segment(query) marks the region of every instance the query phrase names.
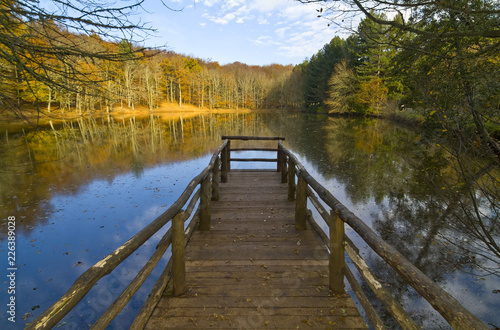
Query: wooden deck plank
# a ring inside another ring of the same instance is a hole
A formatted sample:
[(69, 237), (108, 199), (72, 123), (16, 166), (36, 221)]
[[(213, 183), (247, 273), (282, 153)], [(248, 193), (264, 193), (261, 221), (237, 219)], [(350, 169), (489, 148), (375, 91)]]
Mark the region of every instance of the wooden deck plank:
[(257, 328), (288, 329), (305, 328), (366, 329), (365, 324), (349, 294), (333, 295), (328, 288), (328, 252), (313, 230), (296, 231), (294, 223), (295, 204), (287, 200), (286, 184), (280, 183), (281, 175), (276, 172), (237, 171), (229, 173), (228, 183), (221, 183), (220, 200), (212, 203), (212, 215), (211, 230), (194, 232), (186, 250), (186, 277), (188, 292), (180, 297), (172, 297), (170, 284), (148, 322), (146, 329), (181, 328)]

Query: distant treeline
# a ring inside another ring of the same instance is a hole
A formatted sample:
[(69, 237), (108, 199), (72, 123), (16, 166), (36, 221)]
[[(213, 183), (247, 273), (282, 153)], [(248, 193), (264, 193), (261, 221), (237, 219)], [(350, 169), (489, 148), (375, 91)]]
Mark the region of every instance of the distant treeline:
[[(93, 54), (92, 58), (85, 58), (84, 54), (60, 54), (56, 48), (52, 54), (45, 52), (38, 59), (35, 48), (27, 51), (24, 67), (20, 68), (1, 60), (1, 77), (2, 99), (18, 105), (33, 104), (49, 112), (56, 107), (61, 111), (83, 113), (99, 110), (110, 110), (116, 106), (134, 108), (138, 106), (146, 106), (152, 111), (165, 102), (186, 103), (211, 109), (220, 108), (248, 108), (253, 109), (295, 107), (302, 106), (302, 78), (294, 73), (294, 67), (275, 64), (264, 66), (251, 66), (237, 62), (221, 66), (216, 62), (178, 54), (170, 51), (145, 49), (134, 45), (125, 40), (117, 43), (106, 42), (96, 35), (90, 36), (74, 34), (59, 30), (55, 40), (46, 40), (40, 37), (34, 43), (45, 44), (45, 50), (57, 40), (66, 45), (76, 43), (79, 49), (89, 49), (89, 54)], [(100, 53), (105, 54), (102, 59), (94, 55)]]

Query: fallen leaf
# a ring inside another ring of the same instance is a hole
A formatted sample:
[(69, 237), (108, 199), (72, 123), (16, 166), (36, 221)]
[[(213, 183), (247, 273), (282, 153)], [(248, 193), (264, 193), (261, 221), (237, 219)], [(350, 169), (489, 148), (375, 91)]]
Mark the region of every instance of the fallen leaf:
[(342, 314), (345, 318), (347, 315), (347, 313), (345, 309), (343, 308), (341, 308)]
[(311, 327), (313, 326), (311, 322), (309, 320), (305, 319), (304, 319), (302, 320), (301, 321), (301, 322), (306, 324)]

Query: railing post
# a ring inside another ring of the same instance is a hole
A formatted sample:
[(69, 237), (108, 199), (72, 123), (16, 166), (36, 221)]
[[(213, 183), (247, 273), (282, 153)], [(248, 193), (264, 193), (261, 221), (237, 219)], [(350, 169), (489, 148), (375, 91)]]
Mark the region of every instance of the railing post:
[(345, 293), (344, 284), (344, 269), (345, 265), (344, 240), (344, 235), (345, 231), (344, 227), (344, 223), (336, 211), (332, 210), (330, 214), (330, 247), (329, 270), (329, 285), (331, 290), (335, 293)]
[(220, 160), (218, 156), (215, 160), (213, 169), (212, 184), (212, 193), (211, 200), (216, 201), (220, 200), (219, 199), (219, 181), (221, 176), (221, 172), (219, 167), (220, 165)]
[(184, 226), (185, 216), (183, 211), (181, 211), (172, 219), (172, 264), (173, 290), (174, 296), (178, 296), (183, 294), (186, 290), (186, 280), (185, 257), (184, 250), (185, 246), (184, 239)]
[(288, 200), (291, 201), (295, 200), (296, 183), (295, 182), (295, 165), (292, 159), (293, 158), (288, 157)]
[(231, 169), (231, 142), (232, 141), (228, 140), (226, 149), (227, 157), (227, 171), (230, 171)]
[(295, 211), (295, 228), (298, 230), (306, 230), (307, 208), (307, 184), (305, 180), (299, 172), (297, 188), (296, 204)]
[(286, 183), (287, 181), (287, 157), (285, 153), (281, 150), (279, 152), (280, 156), (278, 159), (278, 160), (281, 164), (280, 165), (281, 177), (281, 181), (282, 183)]
[(228, 154), (229, 140), (228, 143), (224, 148), (221, 153), (221, 182), (227, 182), (228, 176), (228, 172), (229, 170), (228, 165), (229, 161), (228, 158)]
[(200, 217), (199, 230), (209, 230), (211, 221), (211, 185), (210, 174), (208, 174), (206, 178), (201, 182), (200, 197)]
[(279, 144), (278, 143), (277, 158), (277, 170), (278, 172), (282, 171), (282, 161), (281, 156), (282, 158), (282, 152), (279, 146)]

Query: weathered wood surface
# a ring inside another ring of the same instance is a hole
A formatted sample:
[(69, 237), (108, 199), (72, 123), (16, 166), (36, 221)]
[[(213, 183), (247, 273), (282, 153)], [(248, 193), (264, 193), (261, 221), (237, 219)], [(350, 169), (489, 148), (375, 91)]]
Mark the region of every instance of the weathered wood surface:
[(328, 252), (313, 230), (295, 230), (295, 203), (288, 201), (287, 186), (281, 183), (281, 174), (277, 172), (229, 172), (228, 182), (221, 184), (219, 201), (212, 201), (211, 227), (210, 231), (196, 231), (186, 249), (186, 294), (173, 298), (171, 285), (168, 286), (147, 324), (147, 329), (170, 328), (280, 328), (284, 329), (309, 328), (367, 328), (348, 294), (332, 295), (329, 289)]

